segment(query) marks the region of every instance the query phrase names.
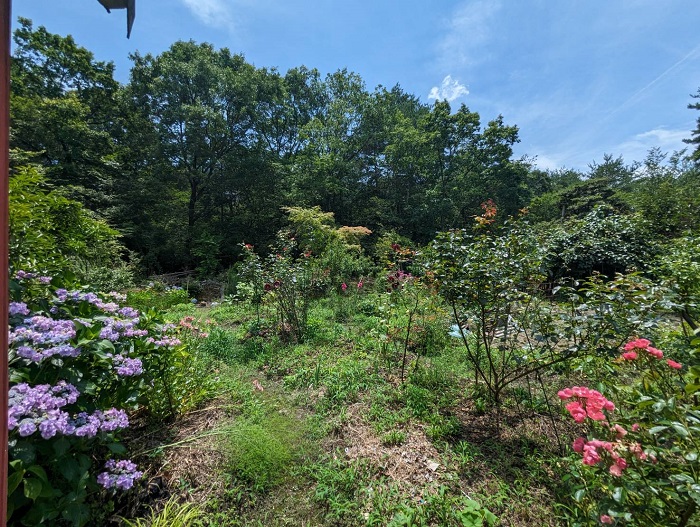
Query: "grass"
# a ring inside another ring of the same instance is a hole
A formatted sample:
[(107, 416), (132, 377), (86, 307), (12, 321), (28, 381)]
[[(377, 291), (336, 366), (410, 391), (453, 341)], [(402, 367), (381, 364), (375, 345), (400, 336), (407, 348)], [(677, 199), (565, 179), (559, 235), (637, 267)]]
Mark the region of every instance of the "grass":
[[(430, 347), (409, 350), (405, 382), (401, 383), (399, 355), (381, 343), (385, 328), (381, 301), (358, 301), (358, 310), (340, 316), (330, 301), (322, 301), (310, 308), (308, 337), (303, 344), (283, 344), (274, 334), (275, 323), (263, 306), (260, 321), (251, 306), (225, 305), (195, 311), (197, 321), (211, 320), (208, 338), (199, 341), (198, 351), (213, 361), (219, 391), (207, 427), (214, 433), (201, 439), (211, 446), (196, 450), (215, 457), (207, 461), (206, 483), (166, 484), (181, 497), (194, 493), (200, 505), (188, 509), (197, 519), (195, 524), (209, 527), (266, 526), (478, 526), (501, 525), (558, 525), (556, 510), (558, 454), (550, 448), (551, 438), (542, 432), (550, 423), (536, 415), (547, 405), (522, 386), (516, 387), (503, 404), (507, 430), (497, 437), (491, 409), (480, 405), (471, 384), (473, 378), (455, 341), (437, 333), (448, 325), (433, 319), (423, 335)], [(171, 319), (193, 312), (184, 305), (171, 312)], [(535, 416), (533, 422), (518, 420), (519, 411)], [(182, 447), (162, 445), (161, 457), (167, 462), (169, 449)], [(168, 437), (171, 444), (178, 438), (177, 421)], [(162, 509), (165, 515), (177, 510), (175, 501)], [(150, 525), (153, 515), (128, 525)]]
[(140, 518), (133, 520), (124, 519), (123, 524), (127, 527), (192, 527), (204, 514), (202, 510), (193, 503), (179, 503), (176, 497), (167, 501), (161, 510), (152, 509), (150, 515), (145, 518)]

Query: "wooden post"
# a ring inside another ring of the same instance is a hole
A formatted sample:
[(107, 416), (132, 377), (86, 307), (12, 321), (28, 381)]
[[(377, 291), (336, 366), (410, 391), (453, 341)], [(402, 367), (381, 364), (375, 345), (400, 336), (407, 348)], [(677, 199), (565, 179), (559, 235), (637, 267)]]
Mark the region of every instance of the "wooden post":
[(8, 440), (8, 400), (9, 384), (8, 361), (8, 336), (9, 276), (8, 262), (9, 240), (9, 178), (10, 74), (11, 4), (11, 0), (0, 0), (0, 526), (5, 526), (7, 522)]

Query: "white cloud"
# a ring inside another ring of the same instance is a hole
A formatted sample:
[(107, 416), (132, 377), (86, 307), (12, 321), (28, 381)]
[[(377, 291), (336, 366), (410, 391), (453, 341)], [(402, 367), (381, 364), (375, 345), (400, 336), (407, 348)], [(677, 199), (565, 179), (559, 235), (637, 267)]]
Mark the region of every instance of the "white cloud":
[(227, 28), (233, 23), (232, 14), (230, 8), (230, 3), (225, 0), (180, 0), (202, 23), (208, 26), (222, 28)]
[(483, 60), (487, 55), (486, 45), (492, 37), (492, 20), (500, 9), (500, 1), (490, 0), (479, 0), (466, 2), (453, 12), (438, 45), (439, 55), (439, 61), (441, 65), (460, 66), (471, 66)]
[(555, 170), (562, 167), (563, 165), (560, 160), (556, 157), (551, 157), (547, 155), (538, 154), (535, 156), (534, 165), (541, 170)]
[(649, 131), (637, 134), (630, 139), (617, 146), (614, 151), (621, 153), (626, 161), (642, 161), (646, 156), (648, 152), (651, 148), (657, 147), (663, 152), (670, 152), (681, 150), (688, 146), (682, 140), (689, 138), (690, 134), (689, 129), (671, 130), (661, 127)]
[(453, 79), (451, 75), (448, 75), (443, 79), (440, 87), (436, 86), (432, 87), (427, 99), (445, 100), (451, 102), (461, 97), (469, 94), (468, 88), (457, 80)]

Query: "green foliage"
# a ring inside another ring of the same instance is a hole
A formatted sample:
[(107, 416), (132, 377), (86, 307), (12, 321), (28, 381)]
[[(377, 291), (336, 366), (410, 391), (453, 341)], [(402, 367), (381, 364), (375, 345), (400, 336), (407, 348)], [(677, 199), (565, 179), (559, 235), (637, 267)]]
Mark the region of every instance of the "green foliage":
[(299, 438), (291, 421), (281, 417), (267, 416), (258, 421), (242, 421), (237, 423), (231, 431), (227, 441), (228, 467), (237, 475), (259, 492), (268, 490), (274, 485), (280, 481), (285, 474), (294, 455), (295, 446), (294, 441)]
[(236, 361), (243, 363), (248, 361), (254, 358), (254, 354), (251, 354), (251, 349), (239, 344), (237, 336), (231, 331), (223, 328), (215, 325), (199, 345), (199, 350), (208, 355), (222, 361), (229, 363)]
[(573, 367), (575, 358), (595, 366), (595, 355), (609, 351), (619, 345), (619, 331), (625, 327), (630, 335), (639, 329), (652, 327), (663, 305), (665, 291), (636, 276), (619, 276), (607, 283), (597, 275), (577, 287), (557, 287), (553, 290), (561, 299), (560, 304), (552, 304), (543, 295), (544, 276), (541, 271), (543, 255), (536, 238), (525, 223), (507, 223), (492, 233), (457, 231), (440, 234), (433, 243), (428, 261), (428, 269), (436, 280), (440, 293), (451, 306), (455, 322), (451, 335), (460, 339), (474, 372), (476, 385), (483, 382), (491, 401), (498, 406), (506, 388), (513, 383), (556, 365)]
[(282, 339), (286, 341), (302, 342), (306, 336), (308, 312), (311, 300), (321, 286), (322, 277), (318, 274), (309, 257), (295, 258), (296, 241), (285, 233), (280, 231), (273, 253), (269, 256), (265, 270), (266, 281), (264, 288), (270, 301), (276, 308), (279, 321), (279, 332)]
[(369, 271), (370, 264), (362, 255), (361, 239), (371, 234), (370, 230), (364, 227), (336, 227), (334, 221), (334, 214), (324, 212), (318, 207), (307, 208), (289, 207), (284, 209), (288, 215), (291, 228), (291, 233), (294, 237), (298, 248), (308, 257), (313, 257), (314, 265), (323, 277), (325, 286), (331, 289), (336, 289), (341, 282), (348, 281), (352, 278), (361, 276)]
[(178, 498), (174, 497), (165, 503), (164, 507), (160, 510), (152, 509), (150, 515), (145, 518), (140, 518), (133, 520), (123, 519), (123, 524), (127, 527), (192, 527), (196, 521), (203, 516), (203, 512), (199, 507), (192, 503), (178, 503)]
[(576, 278), (585, 278), (596, 272), (609, 276), (630, 271), (647, 269), (657, 250), (648, 231), (647, 223), (642, 218), (617, 215), (606, 215), (602, 209), (596, 209), (581, 219), (569, 221), (552, 231), (546, 244), (548, 254), (543, 263), (548, 275), (555, 280), (564, 276)]
[(678, 305), (678, 309), (685, 322), (689, 323), (692, 329), (697, 328), (697, 322), (700, 317), (698, 310), (700, 306), (700, 238), (696, 236), (685, 236), (674, 240), (664, 247), (657, 261), (657, 273), (664, 279), (668, 280), (669, 285), (676, 294), (675, 301)]
[[(393, 527), (421, 527), (435, 524), (447, 527), (491, 527), (497, 524), (498, 518), (486, 508), (474, 500), (465, 496), (452, 496), (446, 487), (441, 486), (436, 494), (430, 494), (418, 504), (401, 504), (387, 525)], [(368, 525), (376, 525), (380, 518), (374, 513), (371, 517)]]
[(190, 302), (189, 295), (187, 291), (180, 287), (176, 286), (168, 286), (158, 283), (152, 283), (143, 288), (127, 291), (127, 304), (138, 309), (145, 310), (151, 309), (160, 310), (166, 310), (179, 304), (185, 304)]
[[(691, 132), (692, 137), (689, 139), (684, 139), (684, 142), (688, 144), (695, 145), (695, 149), (690, 155), (690, 159), (697, 163), (700, 162), (700, 118), (698, 118), (696, 128)], [(688, 109), (700, 110), (700, 102), (688, 104)], [(690, 96), (696, 99), (700, 98), (700, 87), (697, 93)]]
[(122, 248), (118, 242), (118, 233), (75, 201), (70, 200), (48, 186), (40, 170), (32, 165), (16, 168), (10, 180), (10, 264), (17, 269), (37, 269), (50, 273), (72, 267), (79, 272), (85, 267), (95, 266), (106, 271), (119, 262)]
[(32, 153), (32, 160), (41, 164), (45, 169), (49, 181), (66, 189), (70, 195), (92, 210), (108, 206), (110, 202), (108, 189), (115, 174), (114, 154), (116, 149), (110, 133), (116, 117), (116, 96), (118, 84), (113, 77), (114, 65), (110, 63), (95, 61), (92, 53), (76, 44), (72, 38), (51, 34), (43, 27), (33, 29), (31, 21), (21, 18), (13, 36), (15, 43), (12, 60), (12, 88), (11, 95), (12, 147)]

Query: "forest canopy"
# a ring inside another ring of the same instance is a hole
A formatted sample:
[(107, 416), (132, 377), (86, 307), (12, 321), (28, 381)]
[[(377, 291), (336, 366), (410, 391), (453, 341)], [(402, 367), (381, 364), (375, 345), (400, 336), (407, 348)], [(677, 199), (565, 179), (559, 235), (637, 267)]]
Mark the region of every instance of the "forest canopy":
[[(363, 225), (374, 233), (367, 243), (374, 243), (383, 233), (393, 232), (421, 245), (431, 241), (437, 232), (468, 226), (489, 198), (497, 205), (500, 219), (528, 210), (532, 223), (575, 222), (598, 208), (605, 215), (643, 216), (658, 237), (675, 236), (697, 227), (698, 200), (696, 191), (698, 150), (668, 155), (654, 148), (645, 160), (630, 162), (606, 153), (586, 171), (538, 169), (529, 157), (516, 158), (512, 148), (519, 140), (518, 127), (499, 115), (486, 120), (463, 104), (454, 109), (446, 100), (427, 104), (398, 86), (368, 89), (360, 75), (343, 69), (324, 76), (317, 70), (302, 65), (284, 72), (248, 63), (244, 56), (204, 43), (178, 41), (158, 56), (133, 54), (129, 80), (125, 85), (115, 81), (113, 64), (99, 61), (70, 37), (55, 35), (20, 18), (12, 64), (12, 144), (22, 164), (36, 167), (44, 187), (80, 204), (119, 233), (122, 245), (138, 257), (143, 273), (198, 269), (204, 275), (224, 270), (240, 258), (242, 241), (265, 249), (285, 224), (287, 207), (320, 207), (342, 225)], [(689, 131), (689, 144), (697, 143), (697, 131)]]

